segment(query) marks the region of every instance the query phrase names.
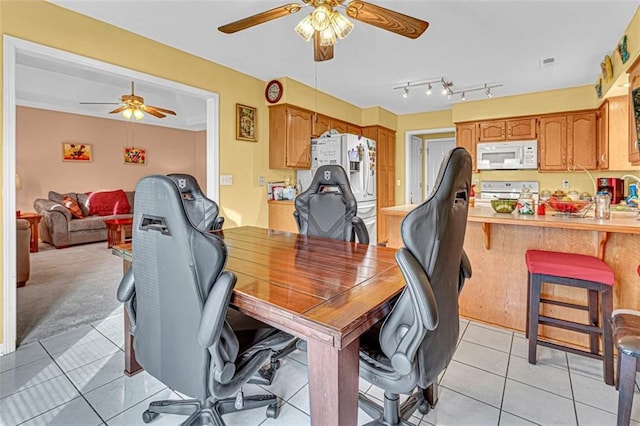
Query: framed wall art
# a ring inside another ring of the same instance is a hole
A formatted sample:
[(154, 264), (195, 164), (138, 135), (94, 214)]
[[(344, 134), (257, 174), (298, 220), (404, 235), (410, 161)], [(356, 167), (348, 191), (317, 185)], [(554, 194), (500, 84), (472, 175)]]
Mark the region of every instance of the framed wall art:
[(124, 164), (131, 164), (142, 165), (146, 164), (146, 149), (138, 147), (124, 147)]
[(92, 162), (92, 144), (68, 143), (63, 143), (63, 161), (76, 162)]
[(240, 104), (236, 104), (237, 125), (236, 134), (236, 139), (246, 141), (257, 142), (256, 134), (257, 126), (256, 120), (257, 118), (257, 111), (255, 107), (248, 106)]

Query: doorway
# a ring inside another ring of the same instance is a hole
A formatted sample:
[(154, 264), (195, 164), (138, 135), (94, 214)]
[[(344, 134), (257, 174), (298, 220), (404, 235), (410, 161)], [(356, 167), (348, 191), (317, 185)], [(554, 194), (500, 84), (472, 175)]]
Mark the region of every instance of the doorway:
[(205, 100), (206, 106), (206, 176), (207, 196), (219, 203), (219, 94), (196, 88), (74, 54), (5, 35), (3, 39), (3, 70), (4, 76), (3, 89), (4, 93), (3, 106), (3, 189), (4, 195), (3, 212), (4, 218), (2, 243), (3, 241), (3, 341), (0, 345), (0, 355), (15, 351), (17, 314), (16, 301), (16, 231), (15, 222), (10, 219), (15, 216), (16, 206), (15, 180), (16, 166), (16, 65), (18, 55), (23, 54), (48, 59), (62, 60), (80, 67), (109, 73), (159, 86)]
[(449, 151), (455, 147), (455, 128), (440, 128), (436, 129), (430, 129), (407, 131), (405, 135), (405, 179), (407, 183), (405, 189), (405, 202), (412, 204), (418, 204), (424, 201), (433, 187), (441, 162)]

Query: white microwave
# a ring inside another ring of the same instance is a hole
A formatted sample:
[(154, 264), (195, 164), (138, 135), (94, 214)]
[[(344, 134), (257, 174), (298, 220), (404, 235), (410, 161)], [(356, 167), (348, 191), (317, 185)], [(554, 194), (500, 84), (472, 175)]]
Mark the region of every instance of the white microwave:
[(498, 142), (482, 143), (478, 143), (476, 147), (477, 159), (477, 168), (480, 170), (505, 170), (528, 169), (537, 169), (538, 165), (537, 144), (537, 140), (529, 140), (525, 141)]

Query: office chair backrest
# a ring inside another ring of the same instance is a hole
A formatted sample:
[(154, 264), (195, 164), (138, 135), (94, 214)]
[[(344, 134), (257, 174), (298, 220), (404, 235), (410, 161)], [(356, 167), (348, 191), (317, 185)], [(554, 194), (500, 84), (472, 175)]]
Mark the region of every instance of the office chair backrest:
[(222, 240), (213, 235), (202, 232), (195, 228), (187, 217), (178, 188), (170, 177), (156, 175), (145, 177), (138, 182), (135, 194), (135, 205), (132, 241), (136, 305), (136, 328), (134, 342), (137, 360), (153, 376), (173, 389), (177, 389), (192, 397), (203, 398), (207, 396), (208, 367), (210, 363), (210, 352), (198, 343), (197, 337), (204, 301), (223, 268), (226, 260), (226, 248)]
[[(417, 354), (420, 374), (418, 385), (425, 388), (436, 380), (438, 374), (446, 368), (454, 353), (459, 333), (458, 298), (460, 286), (460, 274), (468, 210), (468, 198), (471, 185), (471, 157), (467, 151), (462, 148), (454, 148), (441, 165), (434, 189), (426, 201), (407, 214), (401, 225), (401, 232), (404, 245), (418, 262), (429, 279), (437, 307), (437, 328), (426, 333)], [(394, 308), (394, 313), (415, 305), (405, 290)], [(429, 291), (425, 291), (421, 297), (427, 297)]]
[(343, 168), (335, 165), (331, 165), (318, 168), (308, 189), (295, 198), (296, 220), (300, 234), (350, 241), (354, 241), (354, 232), (352, 220), (357, 215), (357, 202), (351, 190), (349, 180)]
[(219, 212), (218, 205), (212, 200), (206, 197), (195, 178), (188, 174), (183, 174), (175, 173), (167, 175), (175, 182), (182, 196), (184, 205), (189, 218), (195, 227), (204, 232), (212, 230), (221, 228), (221, 223), (219, 228), (216, 226)]

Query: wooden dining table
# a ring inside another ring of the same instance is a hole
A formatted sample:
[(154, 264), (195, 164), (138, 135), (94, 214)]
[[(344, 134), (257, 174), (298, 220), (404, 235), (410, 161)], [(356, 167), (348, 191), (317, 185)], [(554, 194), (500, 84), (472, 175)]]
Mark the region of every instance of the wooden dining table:
[[(223, 238), (229, 252), (225, 269), (235, 272), (237, 279), (231, 302), (232, 306), (245, 314), (307, 341), (307, 348), (311, 421), (313, 425), (357, 425), (359, 359), (359, 336), (389, 312), (389, 301), (404, 288), (404, 280), (394, 258), (395, 249), (307, 236), (255, 227), (245, 226), (225, 230), (218, 235)], [(133, 261), (131, 244), (113, 246), (113, 253), (121, 257), (127, 262)], [(125, 357), (129, 368), (136, 368), (135, 356), (130, 336), (125, 343)]]

